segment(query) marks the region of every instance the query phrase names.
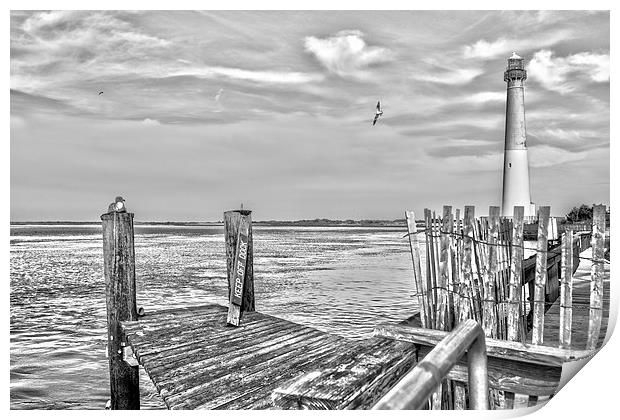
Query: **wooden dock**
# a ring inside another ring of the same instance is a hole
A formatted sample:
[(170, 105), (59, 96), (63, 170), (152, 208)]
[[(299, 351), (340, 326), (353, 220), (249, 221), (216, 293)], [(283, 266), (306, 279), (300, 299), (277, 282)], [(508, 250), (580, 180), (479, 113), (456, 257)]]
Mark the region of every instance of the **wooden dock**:
[[(379, 326), (369, 340), (352, 340), (255, 311), (251, 214), (249, 209), (225, 212), (225, 240), (230, 306), (211, 304), (183, 308), (145, 311), (136, 305), (133, 214), (115, 210), (102, 215), (108, 325), (108, 352), (112, 409), (140, 409), (138, 366), (142, 365), (169, 409), (358, 409), (412, 406), (435, 409), (471, 409), (472, 389), (479, 400), (474, 407), (513, 408), (521, 401), (528, 407), (553, 396), (559, 384), (563, 363), (590, 357), (603, 342), (609, 314), (609, 264), (604, 258), (604, 206), (595, 206), (592, 236), (565, 234), (561, 247), (548, 249), (547, 232), (549, 207), (541, 207), (536, 255), (532, 261), (523, 260), (523, 207), (515, 207), (515, 220), (499, 219), (499, 207), (489, 207), (490, 218), (474, 219), (474, 206), (466, 206), (463, 220), (453, 217), (451, 206), (444, 206), (442, 219), (426, 209), (424, 230), (417, 232), (413, 212), (406, 213), (420, 314), (397, 324)], [(474, 341), (487, 350), (478, 352), (476, 381), (461, 356)], [(393, 401), (391, 395), (408, 395), (403, 383), (415, 383), (432, 394), (414, 397), (411, 401)], [(423, 276), (417, 234), (425, 232), (426, 268)], [(594, 251), (581, 253), (581, 262), (576, 257), (590, 241)], [(422, 361), (425, 356), (441, 363), (442, 371), (429, 360)]]
[[(321, 403), (322, 408), (367, 408), (405, 373), (411, 368), (417, 359), (415, 345), (381, 338), (359, 341), (350, 340), (258, 312), (245, 313), (240, 327), (232, 327), (227, 324), (227, 307), (212, 304), (187, 308), (164, 310), (146, 314), (137, 321), (122, 322), (123, 332), (137, 362), (144, 367), (166, 405), (169, 409), (267, 409), (273, 407), (272, 393), (293, 378), (319, 370), (334, 369), (339, 371), (339, 386), (327, 390)], [(293, 397), (279, 403), (295, 409), (299, 404)], [(126, 350), (125, 360), (132, 357)]]

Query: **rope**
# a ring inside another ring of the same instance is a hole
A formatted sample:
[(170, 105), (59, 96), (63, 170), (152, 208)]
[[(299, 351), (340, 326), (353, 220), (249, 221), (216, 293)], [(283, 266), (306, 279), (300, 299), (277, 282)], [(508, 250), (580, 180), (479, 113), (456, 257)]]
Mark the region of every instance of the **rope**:
[[(520, 248), (524, 250), (530, 250), (538, 252), (544, 252), (537, 248), (527, 247), (523, 245), (519, 245), (512, 243), (491, 243), (462, 233), (446, 231), (429, 228), (425, 228), (409, 233), (402, 236), (403, 239), (412, 235), (435, 230), (442, 234), (447, 234), (451, 236), (458, 237), (469, 238), (474, 243), (500, 247), (508, 247)], [(605, 263), (610, 264), (610, 261), (606, 259), (597, 259), (580, 256), (577, 258), (588, 260), (597, 263)], [(562, 255), (562, 251), (546, 250), (545, 252), (554, 256)], [(431, 233), (426, 235), (438, 239), (442, 236)]]

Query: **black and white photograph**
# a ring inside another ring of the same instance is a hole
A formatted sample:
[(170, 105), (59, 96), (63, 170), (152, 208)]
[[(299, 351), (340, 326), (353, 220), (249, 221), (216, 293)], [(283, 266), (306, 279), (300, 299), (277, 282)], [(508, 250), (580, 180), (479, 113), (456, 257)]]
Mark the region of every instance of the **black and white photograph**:
[[(14, 411), (62, 410), (497, 410), (508, 418), (561, 406), (564, 417), (588, 405), (599, 415), (614, 406), (610, 391), (620, 371), (608, 345), (617, 317), (617, 291), (610, 274), (611, 162), (610, 71), (611, 3), (597, 2), (537, 10), (545, 5), (525, 1), (526, 10), (489, 10), (501, 5), (482, 3), (482, 9), (455, 10), (468, 5), (450, 3), (442, 10), (408, 10), (414, 3), (360, 3), (357, 10), (340, 10), (343, 4), (176, 4), (129, 3), (123, 4), (35, 4), (12, 2), (8, 11), (9, 120), (5, 154), (9, 226), (8, 339), (10, 376), (7, 408)], [(580, 379), (585, 374), (609, 377), (610, 383)]]

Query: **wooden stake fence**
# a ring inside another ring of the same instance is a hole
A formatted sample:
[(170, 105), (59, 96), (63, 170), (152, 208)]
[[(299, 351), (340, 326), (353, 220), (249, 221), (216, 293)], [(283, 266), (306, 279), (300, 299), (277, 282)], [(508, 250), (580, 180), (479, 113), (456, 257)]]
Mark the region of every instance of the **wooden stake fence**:
[[(414, 213), (406, 212), (421, 323), (424, 328), (448, 331), (464, 319), (474, 319), (481, 324), (486, 337), (525, 344), (531, 323), (532, 345), (543, 345), (545, 309), (553, 302), (546, 302), (546, 298), (555, 298), (550, 283), (561, 277), (560, 349), (571, 349), (572, 275), (578, 264), (578, 252), (582, 251), (581, 238), (574, 238), (570, 231), (564, 235), (561, 247), (548, 249), (548, 233), (550, 206), (541, 206), (538, 213), (538, 236), (535, 259), (535, 273), (532, 259), (524, 263), (524, 207), (515, 205), (512, 219), (500, 218), (498, 207), (490, 206), (488, 217), (476, 219), (474, 206), (465, 206), (464, 217), (460, 220), (460, 209), (444, 206), (440, 220), (429, 208), (424, 211), (424, 233), (426, 252), (426, 271), (423, 273)], [(600, 332), (603, 307), (603, 252), (605, 224), (605, 206), (595, 206), (592, 240), (593, 256), (588, 348), (595, 348)], [(430, 401), (430, 408), (465, 408), (467, 399), (465, 383), (450, 379), (436, 389)], [(513, 408), (516, 394), (506, 391), (499, 394), (493, 389), (490, 396), (497, 401), (503, 398), (502, 407)], [(528, 405), (536, 405), (539, 395), (530, 395), (526, 398)], [(557, 269), (559, 248), (562, 252), (561, 270)], [(528, 304), (526, 293), (528, 287), (530, 295)]]
[(603, 269), (604, 247), (605, 223), (605, 217), (606, 209), (604, 205), (593, 205), (592, 246), (592, 256), (593, 262), (591, 272), (590, 304), (588, 334), (587, 347), (589, 349), (594, 350), (598, 342), (602, 319), (603, 303)]

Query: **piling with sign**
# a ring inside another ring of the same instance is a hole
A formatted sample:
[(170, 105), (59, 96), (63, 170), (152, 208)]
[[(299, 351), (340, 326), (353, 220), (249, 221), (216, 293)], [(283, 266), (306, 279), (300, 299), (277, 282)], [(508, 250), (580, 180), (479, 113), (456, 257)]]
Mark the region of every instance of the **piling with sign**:
[(229, 294), (229, 307), (227, 323), (231, 325), (239, 326), (242, 312), (250, 312), (255, 310), (254, 297), (253, 264), (253, 250), (251, 220), (251, 210), (232, 210), (224, 212), (224, 229), (227, 265), (228, 290)]
[(140, 409), (139, 376), (138, 367), (127, 364), (124, 359), (125, 336), (122, 330), (121, 322), (128, 321), (136, 321), (138, 317), (136, 302), (135, 260), (134, 243), (133, 213), (112, 211), (101, 215), (103, 236), (104, 270), (106, 289), (107, 323), (108, 330), (107, 337), (111, 399), (111, 410)]

